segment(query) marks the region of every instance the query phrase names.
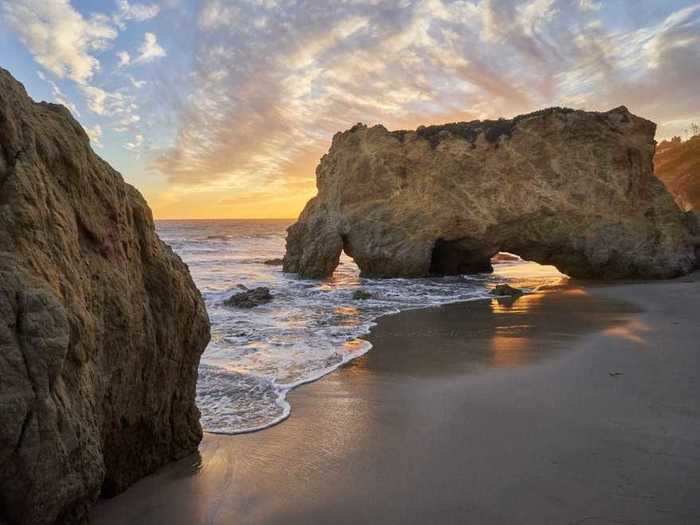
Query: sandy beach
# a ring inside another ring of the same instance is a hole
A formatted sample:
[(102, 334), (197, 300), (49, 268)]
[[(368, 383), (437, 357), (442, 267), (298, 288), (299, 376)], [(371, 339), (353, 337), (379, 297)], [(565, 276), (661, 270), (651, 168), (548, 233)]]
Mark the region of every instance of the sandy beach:
[(406, 312), (382, 319), (368, 338), (375, 346), (368, 354), (315, 383), (300, 387), (289, 396), (294, 410), (286, 422), (258, 433), (234, 436), (206, 434), (198, 456), (187, 458), (150, 476), (114, 499), (100, 501), (91, 517), (96, 524), (355, 524), (362, 523), (588, 524), (688, 524), (700, 522), (700, 322), (700, 280), (698, 273), (678, 280), (640, 284), (580, 285), (522, 297), (513, 302), (481, 301)]

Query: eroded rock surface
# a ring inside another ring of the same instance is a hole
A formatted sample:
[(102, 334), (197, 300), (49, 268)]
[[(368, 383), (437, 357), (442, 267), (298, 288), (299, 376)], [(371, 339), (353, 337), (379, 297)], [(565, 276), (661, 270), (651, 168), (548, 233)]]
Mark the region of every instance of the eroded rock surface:
[(700, 135), (696, 135), (683, 142), (679, 137), (675, 137), (670, 141), (664, 141), (658, 145), (654, 161), (656, 175), (661, 179), (672, 194), (681, 208), (687, 211), (695, 210), (700, 213)]
[(506, 283), (507, 284), (498, 284), (491, 290), (491, 294), (495, 296), (507, 297), (510, 296), (519, 296), (523, 294), (523, 292), (521, 289), (515, 288)]
[(460, 123), (391, 132), (382, 126), (367, 127), (361, 124), (334, 136), (331, 148), (316, 170), (318, 195), (309, 201), (297, 222), (289, 228), (284, 270), (312, 278), (331, 275), (343, 250), (354, 259), (365, 276), (418, 276), (491, 271), (490, 258), (499, 251), (514, 253), (525, 259), (556, 266), (560, 271), (575, 277), (620, 278), (626, 277), (665, 278), (689, 272), (696, 264), (694, 245), (681, 212), (653, 171), (655, 125), (622, 107), (603, 113), (554, 108), (506, 120)]
[(224, 305), (240, 308), (248, 309), (265, 304), (273, 300), (273, 296), (270, 292), (269, 288), (263, 287), (256, 287), (258, 288), (237, 293), (224, 301)]
[(63, 106), (33, 102), (8, 72), (0, 68), (0, 524), (84, 523), (89, 507), (99, 494), (112, 495), (167, 462), (194, 452), (202, 435), (194, 399), (199, 358), (210, 337), (205, 307), (184, 263), (156, 235), (151, 213), (143, 197), (92, 151), (86, 133)]

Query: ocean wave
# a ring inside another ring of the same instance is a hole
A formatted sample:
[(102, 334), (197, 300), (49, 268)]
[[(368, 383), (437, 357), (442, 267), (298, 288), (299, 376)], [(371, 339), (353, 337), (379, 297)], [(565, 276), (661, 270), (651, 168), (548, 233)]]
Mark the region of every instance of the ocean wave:
[[(263, 429), (284, 420), (291, 411), (286, 395), (296, 386), (316, 380), (368, 351), (372, 345), (361, 338), (368, 333), (378, 318), (405, 310), (487, 298), (488, 288), (499, 279), (489, 275), (459, 276), (417, 279), (363, 279), (351, 259), (344, 255), (334, 277), (323, 280), (302, 280), (280, 271), (279, 267), (264, 265), (265, 260), (280, 256), (284, 249), (284, 223), (226, 222), (159, 224), (159, 232), (164, 240), (177, 239), (174, 248), (189, 266), (195, 281), (203, 293), (212, 324), (212, 339), (202, 357), (197, 390), (197, 400), (204, 429), (209, 432), (233, 434)], [(240, 290), (239, 284), (247, 287), (266, 286), (272, 291), (273, 301), (263, 306), (245, 310), (228, 307), (223, 301)], [(353, 300), (353, 293), (360, 288), (371, 295), (367, 300)], [(226, 243), (219, 242), (223, 236), (229, 237)]]

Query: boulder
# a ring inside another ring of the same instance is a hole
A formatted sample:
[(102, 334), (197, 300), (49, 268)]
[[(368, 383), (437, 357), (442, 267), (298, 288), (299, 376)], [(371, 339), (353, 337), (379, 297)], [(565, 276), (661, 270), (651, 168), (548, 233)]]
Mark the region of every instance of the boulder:
[(265, 287), (257, 287), (257, 288), (234, 294), (234, 295), (224, 301), (224, 305), (240, 308), (253, 308), (272, 301), (273, 297), (271, 294), (269, 289)]
[(522, 295), (524, 292), (517, 288), (511, 286), (507, 284), (498, 284), (491, 290), (491, 294), (498, 297), (514, 297)]
[(459, 123), (390, 132), (381, 125), (370, 127), (360, 124), (334, 137), (329, 151), (316, 170), (318, 195), (310, 200), (296, 222), (288, 230), (284, 270), (316, 279), (333, 273), (343, 250), (354, 259), (364, 276), (410, 277), (492, 271), (490, 258), (500, 251), (516, 254), (527, 260), (553, 265), (569, 276), (593, 278), (669, 278), (692, 271), (696, 263), (694, 246), (681, 211), (653, 172), (655, 124), (620, 107), (604, 113), (552, 108), (506, 120)]
[(355, 290), (352, 295), (353, 300), (366, 300), (371, 298), (372, 294), (364, 290), (359, 289), (361, 290)]
[(195, 396), (198, 362), (210, 336), (205, 306), (185, 264), (156, 235), (150, 210), (141, 195), (92, 150), (87, 134), (64, 106), (32, 102), (21, 84), (0, 67), (0, 524), (84, 523), (89, 509), (99, 495), (112, 496), (164, 464), (194, 452), (202, 436)]

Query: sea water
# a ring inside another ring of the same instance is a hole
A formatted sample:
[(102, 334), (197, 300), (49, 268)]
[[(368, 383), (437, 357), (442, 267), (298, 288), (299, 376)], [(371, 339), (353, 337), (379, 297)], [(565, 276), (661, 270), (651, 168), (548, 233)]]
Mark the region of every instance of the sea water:
[[(360, 337), (368, 333), (378, 317), (408, 309), (439, 306), (448, 303), (489, 298), (489, 288), (500, 282), (521, 282), (524, 276), (530, 286), (557, 281), (562, 277), (556, 270), (532, 272), (527, 264), (517, 262), (503, 263), (494, 274), (486, 274), (414, 279), (361, 279), (357, 266), (343, 253), (339, 267), (331, 278), (320, 280), (301, 279), (295, 275), (282, 273), (282, 266), (264, 264), (268, 260), (283, 257), (286, 228), (292, 220), (218, 220), (214, 221), (157, 221), (158, 233), (188, 265), (194, 280), (203, 295), (211, 321), (212, 340), (202, 356), (197, 387), (197, 400), (204, 429), (210, 432), (234, 434), (262, 429), (285, 419), (291, 411), (285, 395), (295, 386), (318, 379), (369, 350), (372, 346)], [(270, 303), (251, 309), (241, 309), (225, 306), (223, 301), (244, 288), (260, 287), (269, 287), (274, 298)], [(371, 298), (364, 300), (353, 299), (353, 292), (359, 289), (369, 292)]]

